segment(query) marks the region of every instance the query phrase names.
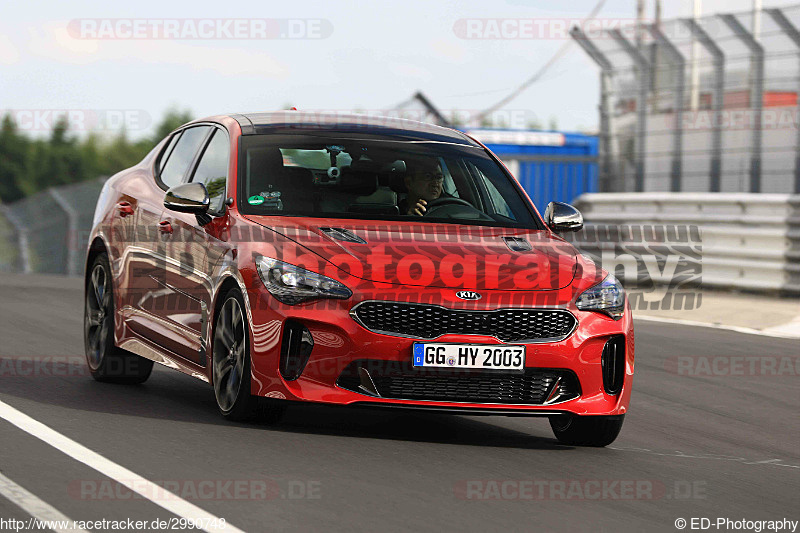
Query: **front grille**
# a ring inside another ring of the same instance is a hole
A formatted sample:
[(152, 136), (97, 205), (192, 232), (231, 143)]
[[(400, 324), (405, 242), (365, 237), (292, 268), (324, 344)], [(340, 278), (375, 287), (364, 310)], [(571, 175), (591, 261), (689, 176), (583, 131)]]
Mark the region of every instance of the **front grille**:
[(567, 337), (573, 330), (577, 322), (574, 316), (566, 310), (542, 309), (503, 309), (491, 311), (471, 311), (450, 309), (435, 305), (376, 301), (366, 301), (353, 308), (353, 316), (365, 327), (374, 332), (426, 339), (434, 339), (446, 334), (471, 334), (492, 336), (504, 342), (543, 341), (559, 341)]
[(379, 396), (391, 399), (419, 400), (476, 403), (519, 404), (537, 405), (558, 403), (579, 397), (580, 389), (577, 378), (570, 370), (525, 368), (524, 373), (512, 374), (461, 369), (424, 368), (414, 367), (409, 363), (375, 360), (361, 360), (350, 363), (337, 380), (338, 387), (364, 394), (370, 392), (362, 386), (364, 378), (358, 368), (366, 369)]

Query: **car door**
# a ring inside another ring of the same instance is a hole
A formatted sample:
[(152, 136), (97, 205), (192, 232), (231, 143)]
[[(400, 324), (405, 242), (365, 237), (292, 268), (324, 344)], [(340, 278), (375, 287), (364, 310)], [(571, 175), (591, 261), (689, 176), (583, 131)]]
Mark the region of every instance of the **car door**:
[(132, 301), (133, 312), (128, 322), (130, 329), (142, 337), (172, 352), (192, 337), (180, 324), (176, 324), (172, 317), (189, 311), (182, 309), (172, 280), (180, 267), (170, 263), (169, 249), (173, 238), (171, 229), (164, 219), (163, 197), (167, 189), (187, 181), (194, 163), (212, 128), (206, 125), (187, 127), (176, 133), (179, 137), (163, 161), (158, 162), (155, 169), (152, 184), (158, 192), (152, 196), (157, 200), (140, 206), (137, 224), (137, 245), (140, 252), (133, 261), (137, 263), (131, 267), (135, 273), (137, 290)]
[(170, 348), (179, 355), (201, 365), (205, 365), (206, 349), (205, 341), (213, 290), (214, 268), (229, 249), (228, 244), (220, 238), (224, 231), (226, 222), (225, 207), (230, 151), (230, 141), (227, 133), (222, 127), (215, 127), (205, 142), (189, 174), (189, 181), (204, 183), (210, 196), (209, 218), (200, 218), (195, 215), (164, 210), (162, 219), (171, 226), (173, 232), (166, 249), (168, 264), (167, 283), (173, 291), (177, 304), (167, 318), (173, 326), (182, 332), (177, 344)]
[(160, 235), (156, 229), (163, 206), (163, 192), (159, 177), (184, 131), (177, 131), (170, 135), (154, 164), (152, 174), (142, 173), (135, 175), (129, 185), (129, 197), (122, 198), (116, 208), (122, 213), (129, 212), (119, 225), (126, 224), (125, 233), (126, 250), (122, 257), (123, 267), (119, 293), (122, 299), (121, 316), (126, 330), (146, 339), (150, 339), (152, 331), (158, 326), (154, 318), (154, 303), (162, 292), (163, 285), (156, 281), (163, 275), (163, 261), (157, 260)]

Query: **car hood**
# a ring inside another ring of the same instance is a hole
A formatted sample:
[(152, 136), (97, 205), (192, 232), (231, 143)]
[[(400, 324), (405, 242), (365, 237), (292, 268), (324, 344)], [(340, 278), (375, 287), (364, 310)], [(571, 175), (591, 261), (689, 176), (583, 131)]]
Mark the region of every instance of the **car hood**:
[[(556, 290), (571, 285), (576, 272), (577, 253), (574, 247), (546, 231), (522, 229), (411, 222), (385, 222), (254, 216), (249, 215), (250, 220), (295, 242), (338, 268), (342, 276), (358, 278), (378, 284), (449, 288), (469, 290)], [(276, 258), (292, 263), (294, 259), (282, 253)], [(527, 250), (512, 249), (526, 244), (530, 244)]]

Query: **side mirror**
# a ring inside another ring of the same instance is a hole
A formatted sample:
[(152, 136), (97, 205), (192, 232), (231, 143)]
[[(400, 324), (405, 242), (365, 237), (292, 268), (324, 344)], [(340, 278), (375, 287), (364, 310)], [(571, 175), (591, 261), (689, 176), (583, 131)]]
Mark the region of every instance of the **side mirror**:
[(545, 223), (552, 231), (557, 232), (578, 231), (583, 228), (584, 223), (582, 215), (574, 206), (560, 202), (550, 202), (547, 207), (544, 215)]
[(165, 195), (164, 202), (164, 206), (168, 209), (179, 212), (192, 213), (198, 215), (204, 214), (208, 211), (210, 204), (210, 199), (204, 184), (200, 183), (184, 183), (170, 188)]

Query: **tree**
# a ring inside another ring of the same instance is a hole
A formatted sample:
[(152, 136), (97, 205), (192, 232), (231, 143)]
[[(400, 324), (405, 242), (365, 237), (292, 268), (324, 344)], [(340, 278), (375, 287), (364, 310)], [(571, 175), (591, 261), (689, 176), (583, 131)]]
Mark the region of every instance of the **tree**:
[(170, 133), (185, 123), (190, 122), (193, 118), (191, 112), (187, 110), (180, 111), (174, 108), (169, 110), (157, 127), (155, 132), (151, 140), (153, 147), (162, 140)]
[(20, 186), (25, 176), (29, 143), (26, 137), (19, 134), (16, 125), (10, 115), (5, 115), (0, 126), (0, 201), (7, 203), (15, 201), (23, 197), (24, 193)]
[(47, 188), (115, 174), (140, 162), (154, 146), (176, 128), (192, 120), (191, 112), (172, 109), (166, 114), (151, 137), (135, 141), (130, 140), (124, 130), (110, 139), (91, 132), (82, 140), (70, 134), (69, 125), (65, 117), (59, 118), (47, 139), (31, 139), (19, 132), (11, 116), (4, 116), (0, 125), (0, 201), (8, 203)]
[(73, 183), (87, 179), (84, 162), (81, 156), (77, 139), (68, 135), (69, 124), (66, 118), (62, 116), (57, 121), (47, 141), (34, 141), (30, 165), (31, 170), (30, 180), (21, 185), (23, 190), (27, 189), (28, 194), (53, 186)]

